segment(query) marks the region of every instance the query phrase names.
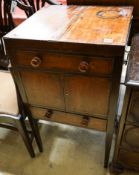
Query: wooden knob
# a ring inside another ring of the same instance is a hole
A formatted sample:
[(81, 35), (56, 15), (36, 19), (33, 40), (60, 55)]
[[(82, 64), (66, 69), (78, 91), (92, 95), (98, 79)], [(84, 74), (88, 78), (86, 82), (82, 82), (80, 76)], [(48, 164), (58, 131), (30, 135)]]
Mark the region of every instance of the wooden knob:
[(84, 127), (87, 126), (88, 126), (89, 121), (89, 117), (88, 116), (84, 116), (81, 123), (83, 127), (84, 125)]
[(82, 72), (87, 72), (87, 71), (89, 67), (89, 63), (85, 61), (82, 61), (79, 65), (79, 71)]
[(45, 117), (49, 119), (50, 119), (53, 113), (53, 111), (49, 109), (50, 110), (47, 110), (46, 114), (45, 112)]
[(39, 57), (34, 57), (31, 61), (30, 63), (32, 67), (37, 68), (35, 67), (39, 67), (42, 61), (41, 60)]

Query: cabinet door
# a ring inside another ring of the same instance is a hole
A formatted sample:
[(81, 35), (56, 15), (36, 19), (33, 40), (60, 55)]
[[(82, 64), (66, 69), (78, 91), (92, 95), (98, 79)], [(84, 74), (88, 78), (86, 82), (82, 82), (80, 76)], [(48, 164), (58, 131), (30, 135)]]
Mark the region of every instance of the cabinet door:
[(61, 76), (59, 74), (55, 74), (43, 72), (31, 71), (21, 71), (20, 74), (21, 80), (25, 90), (26, 96), (27, 94), (28, 103), (32, 105), (46, 107), (51, 109), (55, 109), (64, 110), (65, 108), (64, 104), (63, 89), (61, 80)]
[(139, 126), (139, 91), (135, 91), (135, 89), (132, 93), (131, 100), (129, 108), (127, 117), (127, 121), (138, 124)]
[(72, 75), (68, 75), (66, 76), (65, 77), (65, 94), (66, 110), (67, 112), (71, 112), (76, 113), (88, 115), (99, 115), (103, 118), (105, 118), (108, 112), (109, 100), (111, 85), (111, 80), (108, 78), (91, 77), (87, 76), (77, 75), (76, 76)]
[(138, 127), (131, 125), (126, 125), (123, 133), (122, 146), (123, 146), (125, 147), (133, 150), (139, 152), (139, 127)]

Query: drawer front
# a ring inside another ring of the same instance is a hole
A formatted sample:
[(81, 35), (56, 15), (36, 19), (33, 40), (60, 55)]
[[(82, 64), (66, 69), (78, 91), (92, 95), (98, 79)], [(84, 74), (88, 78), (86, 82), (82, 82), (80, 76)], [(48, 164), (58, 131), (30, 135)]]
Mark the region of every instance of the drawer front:
[(30, 107), (31, 112), (33, 117), (37, 119), (40, 119), (50, 121), (66, 124), (82, 127), (87, 128), (94, 129), (102, 131), (106, 131), (106, 124), (107, 124), (106, 120), (103, 120), (95, 118), (90, 117), (86, 118), (80, 115), (71, 114), (62, 112), (53, 111), (47, 110), (49, 109), (45, 109), (34, 107)]
[(119, 153), (118, 162), (120, 163), (126, 168), (132, 169), (139, 170), (139, 153), (127, 151), (123, 149), (120, 149)]
[(124, 131), (122, 142), (122, 146), (124, 146), (124, 147), (134, 151), (139, 152), (139, 127), (137, 127), (130, 125), (126, 125)]
[(133, 91), (131, 98), (131, 100), (129, 108), (127, 117), (127, 121), (132, 122), (138, 124), (139, 124), (139, 91)]
[(113, 61), (111, 58), (107, 59), (94, 57), (88, 57), (73, 55), (51, 54), (43, 54), (35, 52), (17, 52), (14, 60), (14, 64), (16, 65), (23, 66), (27, 66), (34, 69), (41, 68), (43, 68), (52, 71), (61, 71), (68, 72), (87, 73), (102, 74), (107, 75), (111, 75), (112, 73), (113, 65)]

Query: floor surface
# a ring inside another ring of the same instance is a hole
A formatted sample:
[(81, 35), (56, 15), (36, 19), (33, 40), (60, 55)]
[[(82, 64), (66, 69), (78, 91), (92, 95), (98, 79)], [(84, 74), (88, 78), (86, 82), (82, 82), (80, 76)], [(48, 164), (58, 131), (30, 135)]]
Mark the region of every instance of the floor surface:
[[(53, 123), (53, 124), (48, 123), (42, 125), (41, 130), (41, 134), (43, 142), (44, 148), (44, 152), (40, 154), (37, 149), (37, 148), (34, 142), (35, 151), (37, 155), (34, 159), (30, 158), (22, 140), (18, 134), (18, 133), (5, 129), (0, 129), (0, 175), (110, 175), (109, 170), (104, 169), (103, 167), (104, 153), (105, 133), (95, 131), (91, 130), (83, 129), (76, 127)], [(139, 173), (135, 173), (128, 171), (130, 172), (125, 172), (121, 175), (135, 175), (139, 174)]]

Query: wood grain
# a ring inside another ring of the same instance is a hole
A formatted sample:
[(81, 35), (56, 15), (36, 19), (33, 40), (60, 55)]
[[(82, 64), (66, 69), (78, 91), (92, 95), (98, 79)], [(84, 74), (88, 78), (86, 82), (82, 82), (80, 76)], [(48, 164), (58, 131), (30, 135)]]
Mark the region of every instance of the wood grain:
[(95, 129), (101, 131), (106, 131), (106, 122), (107, 124), (106, 120), (99, 119), (90, 117), (89, 120), (88, 125), (86, 125), (86, 126), (82, 124), (83, 118), (83, 116), (79, 115), (71, 114), (62, 112), (54, 111), (53, 112), (52, 116), (49, 118), (48, 118), (45, 116), (47, 109), (38, 108), (34, 107), (30, 107), (30, 109), (34, 118), (44, 120), (55, 122), (66, 124), (82, 127), (90, 129)]
[(66, 110), (67, 112), (78, 113), (89, 115), (93, 114), (94, 115), (101, 116), (101, 118), (107, 118), (108, 110), (109, 99), (111, 86), (111, 80), (107, 78), (88, 77), (82, 76), (76, 76), (69, 75), (65, 76), (65, 92)]
[(70, 5), (98, 5), (113, 6), (133, 6), (134, 8), (134, 9), (133, 13), (134, 17), (139, 19), (139, 1), (137, 0), (67, 0), (67, 4)]
[(56, 108), (60, 110), (64, 110), (65, 108), (64, 104), (64, 100), (62, 86), (61, 80), (60, 76), (56, 75), (52, 73), (50, 74), (48, 73), (46, 74), (42, 72), (38, 72), (22, 71), (24, 72), (20, 72), (21, 78), (23, 82), (25, 91), (28, 97), (28, 102), (29, 104), (46, 106), (50, 108)]
[(86, 61), (88, 64), (88, 68), (86, 72), (83, 74), (88, 73), (89, 73), (101, 75), (112, 75), (113, 65), (113, 61), (111, 57), (106, 58), (93, 56), (85, 56), (71, 55), (51, 53), (32, 52), (27, 52), (19, 51), (21, 52), (17, 52), (14, 61), (18, 66), (25, 67), (33, 68), (31, 65), (31, 60), (35, 57), (39, 57), (41, 60), (41, 64), (36, 68), (33, 69), (44, 69), (49, 71), (62, 72), (68, 72), (81, 73), (80, 68), (79, 70), (80, 64), (84, 61)]
[[(84, 6), (52, 6), (45, 8), (39, 11), (26, 21), (7, 35), (4, 37), (12, 38), (25, 39), (44, 40), (50, 42), (50, 41), (63, 42), (85, 43), (98, 44), (120, 45), (122, 46), (126, 44), (129, 24), (132, 16), (132, 7), (113, 7), (91, 6), (86, 7)], [(106, 19), (98, 17), (97, 14), (99, 11), (109, 12), (109, 18), (115, 11), (121, 16), (113, 19), (110, 18)]]

